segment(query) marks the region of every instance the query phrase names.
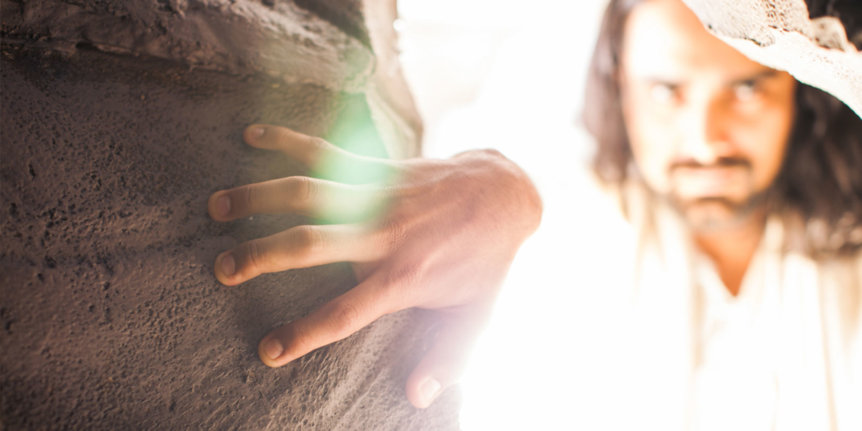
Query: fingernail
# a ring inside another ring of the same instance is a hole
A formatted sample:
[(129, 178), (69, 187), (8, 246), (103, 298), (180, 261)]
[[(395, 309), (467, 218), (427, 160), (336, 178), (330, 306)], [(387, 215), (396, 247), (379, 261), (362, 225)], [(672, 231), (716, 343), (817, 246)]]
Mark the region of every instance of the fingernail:
[(229, 276), (233, 275), (235, 271), (235, 261), (231, 253), (226, 253), (221, 257), (220, 264), (221, 270), (224, 275)]
[(253, 139), (257, 139), (261, 138), (264, 134), (265, 132), (265, 128), (261, 127), (257, 126), (259, 127), (254, 127), (250, 129), (249, 133), (249, 137)]
[(436, 379), (429, 377), (420, 385), (420, 393), (426, 407), (430, 405), (434, 400), (437, 396), (441, 388), (441, 385)]
[(222, 216), (226, 216), (229, 214), (231, 206), (230, 198), (226, 194), (217, 198), (215, 205), (215, 208), (218, 214)]
[(270, 359), (276, 359), (282, 354), (283, 348), (281, 344), (278, 340), (274, 339), (268, 339), (263, 342), (263, 351), (266, 356)]

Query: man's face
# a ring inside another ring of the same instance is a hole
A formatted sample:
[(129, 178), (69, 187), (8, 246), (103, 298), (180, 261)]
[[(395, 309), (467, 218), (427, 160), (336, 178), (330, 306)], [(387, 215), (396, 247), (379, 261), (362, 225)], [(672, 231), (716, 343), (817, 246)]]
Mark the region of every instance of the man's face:
[(656, 193), (670, 200), (695, 230), (713, 230), (734, 226), (762, 204), (764, 196), (779, 172), (793, 121), (795, 80), (787, 73), (768, 68), (750, 60), (708, 33), (695, 16), (679, 0), (650, 0), (636, 6), (626, 22), (620, 73), (623, 114), (636, 165), (647, 185)]

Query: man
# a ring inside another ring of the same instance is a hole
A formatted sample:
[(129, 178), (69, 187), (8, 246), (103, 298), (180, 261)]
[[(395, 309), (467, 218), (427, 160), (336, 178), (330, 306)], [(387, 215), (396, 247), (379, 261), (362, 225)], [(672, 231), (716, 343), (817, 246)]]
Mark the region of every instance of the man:
[[(666, 396), (641, 399), (657, 409), (648, 422), (669, 427), (859, 429), (862, 400), (862, 301), (862, 122), (845, 106), (819, 91), (797, 83), (789, 74), (754, 63), (707, 33), (694, 15), (678, 0), (611, 1), (593, 59), (584, 120), (599, 144), (593, 165), (601, 187), (634, 229), (631, 255), (614, 263), (630, 277), (631, 296), (635, 298), (632, 333), (648, 342), (631, 350), (642, 364), (631, 377), (654, 374), (641, 389), (664, 386)], [(336, 162), (372, 172), (379, 185), (342, 185), (325, 179), (288, 178), (217, 192), (210, 199), (209, 212), (216, 220), (230, 220), (256, 213), (293, 212), (324, 216), (338, 224), (297, 227), (273, 236), (245, 243), (217, 257), (216, 277), (231, 286), (264, 273), (337, 261), (353, 261), (360, 285), (320, 309), (267, 335), (260, 343), (259, 355), (270, 367), (282, 365), (322, 345), (344, 338), (383, 314), (410, 307), (438, 309), (443, 323), (438, 340), (407, 381), (407, 396), (417, 407), (426, 406), (456, 378), (460, 364), (457, 354), (481, 326), (517, 248), (538, 226), (542, 204), (524, 172), (494, 152), (469, 152), (450, 160), (382, 161), (351, 155), (322, 141), (280, 127), (254, 125), (245, 132), (249, 145), (282, 151), (313, 167)], [(367, 217), (380, 202), (388, 208), (378, 217)]]

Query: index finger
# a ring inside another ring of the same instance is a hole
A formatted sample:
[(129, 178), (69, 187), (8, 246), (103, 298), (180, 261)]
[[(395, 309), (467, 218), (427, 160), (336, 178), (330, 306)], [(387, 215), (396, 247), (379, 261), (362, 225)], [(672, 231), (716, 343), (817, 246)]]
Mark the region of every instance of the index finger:
[(246, 128), (244, 132), (244, 140), (253, 147), (280, 151), (315, 171), (320, 177), (347, 183), (362, 183), (387, 179), (392, 172), (387, 160), (353, 154), (321, 138), (300, 133), (285, 127), (261, 124), (255, 124)]

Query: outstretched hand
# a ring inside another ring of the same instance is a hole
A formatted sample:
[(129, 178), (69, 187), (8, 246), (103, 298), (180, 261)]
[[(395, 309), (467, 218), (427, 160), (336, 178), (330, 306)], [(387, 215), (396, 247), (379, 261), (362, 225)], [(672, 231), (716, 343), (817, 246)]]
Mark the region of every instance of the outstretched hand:
[[(444, 324), (435, 342), (407, 380), (407, 396), (416, 407), (426, 407), (460, 374), (467, 349), (486, 321), (496, 294), (521, 243), (538, 227), (542, 205), (533, 184), (518, 167), (495, 151), (470, 151), (446, 160), (416, 159), (397, 161), (354, 155), (319, 138), (307, 136), (283, 127), (253, 124), (244, 131), (244, 140), (253, 147), (279, 151), (315, 170), (320, 178), (294, 176), (218, 191), (209, 198), (208, 210), (213, 220), (227, 221), (264, 213), (297, 213), (324, 220), (327, 224), (297, 226), (274, 235), (245, 242), (217, 256), (214, 273), (222, 284), (233, 286), (262, 274), (344, 261), (351, 262), (360, 284), (309, 314), (272, 331), (259, 343), (259, 355), (266, 366), (279, 367), (320, 347), (349, 336), (385, 314), (413, 307), (437, 310)], [(361, 186), (335, 182), (338, 169), (327, 171), (320, 166), (346, 167), (372, 173)]]

